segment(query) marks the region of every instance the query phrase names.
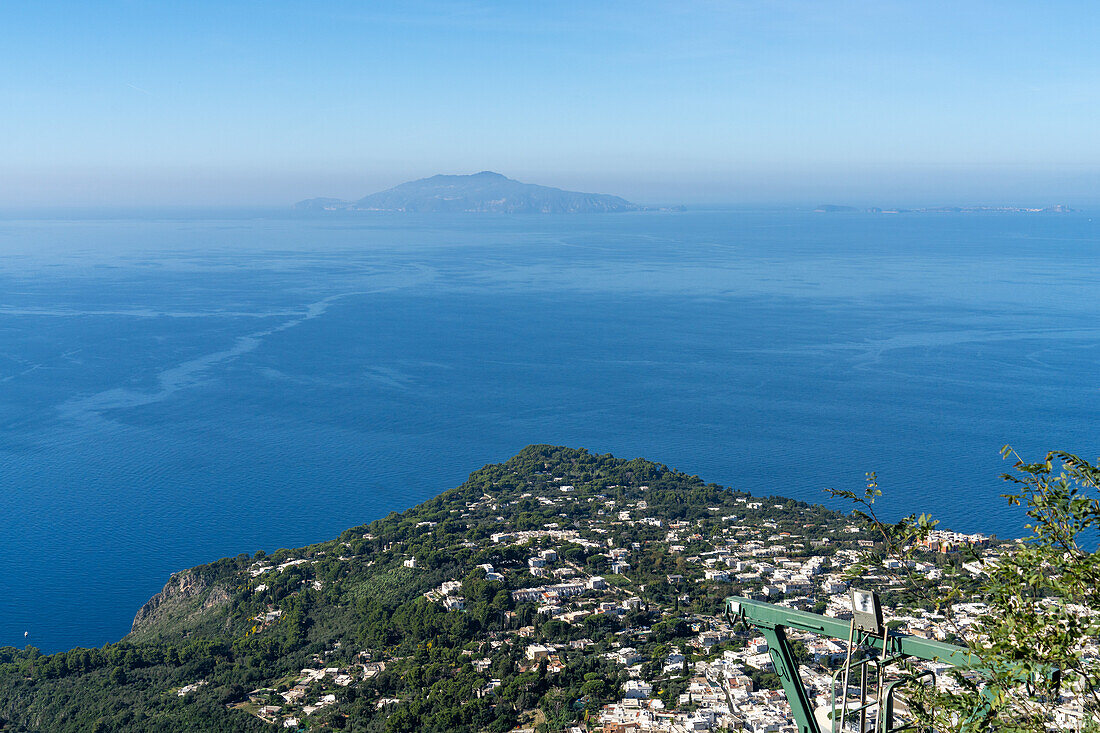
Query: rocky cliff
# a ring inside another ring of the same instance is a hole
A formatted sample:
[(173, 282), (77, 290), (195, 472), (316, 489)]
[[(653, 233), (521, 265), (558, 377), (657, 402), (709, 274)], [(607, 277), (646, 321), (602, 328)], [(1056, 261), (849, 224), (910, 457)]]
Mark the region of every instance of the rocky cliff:
[(130, 637), (162, 636), (170, 632), (178, 632), (199, 626), (207, 626), (216, 616), (219, 620), (224, 617), (230, 601), (230, 594), (227, 588), (210, 580), (206, 575), (193, 568), (173, 574), (162, 590), (147, 601), (138, 611), (132, 624)]

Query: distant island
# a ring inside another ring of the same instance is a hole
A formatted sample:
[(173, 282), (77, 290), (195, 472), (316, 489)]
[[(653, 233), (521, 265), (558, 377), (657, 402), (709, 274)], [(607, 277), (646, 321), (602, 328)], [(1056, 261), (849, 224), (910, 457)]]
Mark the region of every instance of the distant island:
[(375, 211), (425, 213), (538, 213), (547, 214), (623, 212), (643, 209), (619, 196), (569, 191), (545, 186), (523, 183), (494, 172), (483, 171), (472, 175), (438, 175), (405, 183), (384, 191), (369, 195), (356, 201), (347, 201), (330, 198), (313, 198), (296, 203), (294, 209), (310, 211)]
[(983, 213), (987, 212), (1002, 213), (1072, 213), (1074, 209), (1061, 204), (1045, 207), (989, 206), (968, 206), (964, 207), (950, 206), (915, 208), (886, 208), (876, 207), (860, 208), (851, 206), (830, 204), (823, 204), (814, 209), (813, 213), (877, 213), (884, 214), (907, 213)]

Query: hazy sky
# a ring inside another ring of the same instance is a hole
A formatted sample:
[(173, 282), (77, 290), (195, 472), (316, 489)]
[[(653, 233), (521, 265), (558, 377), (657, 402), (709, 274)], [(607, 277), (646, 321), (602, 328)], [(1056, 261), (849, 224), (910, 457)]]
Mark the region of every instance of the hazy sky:
[(52, 204), (281, 204), (312, 196), (356, 197), (423, 175), (493, 170), (528, 181), (619, 194), (642, 202), (1100, 203), (1100, 4), (1092, 2), (767, 1), (493, 2), (104, 2), (4, 3), (0, 18), (0, 207)]

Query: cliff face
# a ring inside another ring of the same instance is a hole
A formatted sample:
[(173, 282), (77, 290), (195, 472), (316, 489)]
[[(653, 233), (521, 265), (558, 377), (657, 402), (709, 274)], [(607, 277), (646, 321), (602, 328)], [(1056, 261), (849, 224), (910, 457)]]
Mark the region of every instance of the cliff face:
[(142, 637), (174, 635), (201, 625), (205, 625), (215, 617), (224, 616), (230, 601), (230, 594), (224, 586), (213, 583), (203, 574), (191, 568), (172, 575), (162, 590), (145, 603), (138, 611), (132, 624), (130, 637)]

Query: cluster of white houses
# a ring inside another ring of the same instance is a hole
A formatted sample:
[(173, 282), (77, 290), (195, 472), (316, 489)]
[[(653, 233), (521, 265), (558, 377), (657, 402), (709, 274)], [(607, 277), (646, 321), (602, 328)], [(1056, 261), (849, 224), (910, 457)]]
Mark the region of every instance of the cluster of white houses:
[[(753, 632), (733, 628), (719, 616), (686, 616), (679, 600), (689, 601), (699, 583), (711, 596), (734, 591), (801, 609), (813, 606), (831, 616), (851, 617), (845, 570), (860, 559), (860, 549), (871, 545), (857, 526), (840, 526), (825, 530), (816, 525), (772, 521), (760, 512), (766, 502), (748, 497), (736, 498), (736, 509), (711, 507), (711, 521), (664, 521), (647, 515), (645, 501), (619, 502), (604, 496), (578, 498), (573, 486), (563, 484), (554, 495), (536, 497), (542, 506), (559, 506), (578, 501), (595, 502), (594, 518), (568, 522), (566, 530), (554, 521), (537, 530), (502, 529), (488, 538), (499, 547), (531, 545), (519, 552), (501, 554), (512, 559), (478, 565), (488, 581), (510, 582), (513, 602), (537, 604), (539, 612), (573, 625), (593, 614), (617, 614), (626, 619), (650, 594), (631, 577), (655, 544), (674, 558), (676, 573), (661, 574), (661, 582), (676, 586), (677, 615), (691, 620), (692, 637), (680, 639), (676, 648), (649, 643), (651, 628), (633, 628), (611, 641), (607, 657), (626, 671), (628, 680), (618, 701), (603, 708), (595, 724), (605, 733), (622, 733), (727, 730), (776, 733), (794, 730), (789, 704), (781, 691), (756, 689), (751, 679), (772, 668), (767, 644)], [(991, 538), (935, 530), (922, 547), (930, 552), (920, 560), (890, 561), (880, 574), (864, 574), (863, 581), (885, 588), (900, 582), (889, 573), (906, 570), (928, 579), (932, 588), (943, 576), (944, 561), (931, 553), (946, 553), (964, 545), (986, 546)], [(845, 642), (806, 634), (791, 634), (804, 644), (811, 658), (803, 670), (805, 683), (818, 706), (829, 704), (833, 669), (849, 653)], [(902, 632), (942, 639), (965, 635), (984, 610), (977, 604), (956, 604), (948, 615), (918, 611), (891, 614)], [(509, 641), (522, 644), (527, 662), (546, 662), (551, 674), (561, 668), (558, 651), (586, 648), (592, 641), (525, 643), (536, 632), (529, 626), (493, 632), (493, 646)], [(609, 576), (590, 575), (560, 556), (574, 556), (561, 546), (569, 543), (606, 555)], [(446, 581), (424, 595), (450, 611), (464, 611), (461, 580)], [(466, 505), (467, 512), (501, 512), (501, 501), (487, 494)], [(285, 701), (299, 717), (321, 709), (326, 699)], [(638, 525), (652, 538), (648, 546), (624, 540), (624, 533)], [(304, 561), (293, 559), (278, 566), (262, 563), (251, 569), (254, 577)], [(684, 689), (676, 700), (659, 695), (672, 682)], [(1079, 721), (1073, 699), (1067, 698), (1064, 721)], [(351, 672), (332, 669), (331, 681), (339, 687)], [(670, 608), (650, 608), (655, 622), (674, 613)], [(502, 681), (493, 679), (478, 695), (495, 694)], [(488, 671), (490, 658), (474, 660), (477, 671)], [(416, 557), (406, 557), (404, 566), (417, 570)], [(1093, 661), (1100, 653), (1094, 645), (1086, 651)], [(925, 662), (924, 668), (941, 673), (942, 667)], [(969, 572), (982, 573), (980, 564)]]

